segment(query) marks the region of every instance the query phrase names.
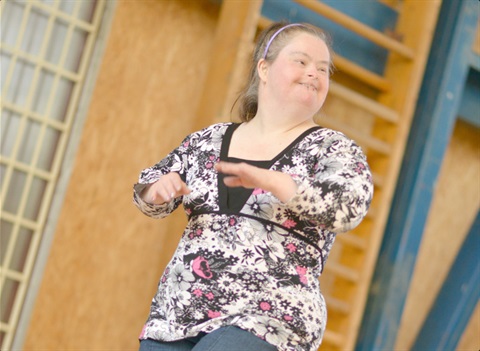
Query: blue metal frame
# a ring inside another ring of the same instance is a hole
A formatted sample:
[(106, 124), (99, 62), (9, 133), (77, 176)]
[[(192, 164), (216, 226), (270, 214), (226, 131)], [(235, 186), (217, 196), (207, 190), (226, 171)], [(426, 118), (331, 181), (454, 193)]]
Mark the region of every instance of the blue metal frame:
[[(275, 21), (285, 20), (291, 22), (306, 22), (311, 23), (323, 29), (331, 35), (333, 39), (333, 48), (336, 53), (350, 60), (371, 71), (379, 74), (383, 74), (385, 63), (388, 57), (388, 51), (368, 40), (326, 18), (315, 13), (292, 0), (264, 0), (261, 12), (263, 16)], [(398, 15), (396, 11), (378, 1), (352, 1), (322, 0), (323, 3), (343, 13), (356, 19), (381, 32), (385, 32), (394, 28), (396, 24)]]
[[(478, 128), (480, 128), (480, 112), (478, 108), (478, 102), (480, 98), (480, 67), (476, 67), (472, 65), (467, 78), (467, 84), (464, 91), (460, 108), (459, 113), (459, 118), (460, 118), (468, 123), (472, 124)], [(480, 61), (480, 57), (477, 57), (477, 60)]]
[(471, 49), (477, 24), (479, 2), (474, 0), (464, 1), (444, 1), (440, 13), (437, 27), (419, 98), (400, 176), (371, 288), (357, 344), (355, 350), (393, 350), (395, 343), (415, 263), (441, 164), (453, 130), (473, 53)]
[(473, 225), (461, 248), (453, 265), (418, 336), (411, 350), (455, 350), (460, 339), (469, 321), (479, 299), (480, 295), (480, 261), (479, 257), (480, 249), (480, 212), (479, 212)]

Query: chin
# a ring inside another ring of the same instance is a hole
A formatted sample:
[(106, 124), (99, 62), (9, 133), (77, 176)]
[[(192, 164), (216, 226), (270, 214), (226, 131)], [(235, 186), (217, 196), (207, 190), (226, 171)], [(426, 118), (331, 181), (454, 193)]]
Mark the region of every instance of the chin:
[(317, 111), (322, 107), (324, 100), (321, 100), (315, 97), (316, 98), (312, 98), (311, 96), (309, 97), (307, 97), (302, 100), (303, 105), (308, 109), (313, 111)]

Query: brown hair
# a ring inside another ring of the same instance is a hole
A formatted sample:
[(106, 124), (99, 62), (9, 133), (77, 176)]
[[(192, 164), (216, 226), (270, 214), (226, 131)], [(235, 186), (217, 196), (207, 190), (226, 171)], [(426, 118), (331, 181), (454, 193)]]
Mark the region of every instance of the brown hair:
[(242, 122), (246, 122), (254, 118), (257, 112), (258, 104), (258, 95), (259, 77), (257, 71), (257, 65), (260, 59), (264, 58), (268, 62), (273, 62), (277, 57), (282, 48), (288, 43), (295, 34), (306, 33), (316, 36), (325, 42), (330, 53), (330, 72), (333, 68), (332, 58), (333, 52), (329, 35), (317, 27), (307, 23), (302, 23), (291, 25), (285, 22), (276, 22), (271, 25), (260, 33), (252, 57), (247, 84), (240, 93), (234, 104), (239, 103), (239, 116)]

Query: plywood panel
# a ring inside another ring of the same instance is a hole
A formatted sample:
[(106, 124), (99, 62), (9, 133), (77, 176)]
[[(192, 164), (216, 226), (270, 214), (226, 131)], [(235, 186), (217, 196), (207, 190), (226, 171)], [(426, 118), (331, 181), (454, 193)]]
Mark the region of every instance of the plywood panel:
[(212, 60), (210, 62), (205, 84), (208, 88), (203, 90), (197, 112), (198, 118), (194, 126), (198, 129), (205, 125), (232, 120), (240, 122), (234, 115), (229, 113), (237, 97), (238, 93), (243, 87), (245, 79), (248, 75), (248, 68), (247, 64), (250, 60), (251, 53), (253, 49), (252, 43), (255, 33), (255, 25), (259, 18), (259, 11), (263, 0), (248, 1), (227, 1), (223, 2), (214, 40)]
[(474, 312), (473, 312), (467, 327), (458, 343), (456, 350), (459, 351), (478, 351), (480, 348), (480, 303), (477, 303), (477, 305)]
[(184, 223), (182, 213), (162, 221), (154, 221), (141, 214), (133, 205), (131, 197), (132, 187), (141, 169), (154, 163), (179, 144), (182, 138), (190, 132), (205, 75), (218, 14), (218, 5), (206, 1), (118, 1), (111, 32), (82, 137), (69, 186), (25, 344), (25, 349), (62, 350), (138, 350), (137, 337), (147, 316), (150, 301), (154, 293), (158, 279), (175, 246)]
[(472, 47), (472, 51), (477, 55), (480, 55), (480, 19), (477, 25), (475, 39)]
[(480, 207), (480, 190), (479, 186), (480, 172), (480, 130), (459, 120), (456, 126), (440, 172), (436, 191), (434, 195), (417, 260), (396, 343), (396, 350), (408, 350), (415, 339), (456, 257), (457, 253), (475, 218)]

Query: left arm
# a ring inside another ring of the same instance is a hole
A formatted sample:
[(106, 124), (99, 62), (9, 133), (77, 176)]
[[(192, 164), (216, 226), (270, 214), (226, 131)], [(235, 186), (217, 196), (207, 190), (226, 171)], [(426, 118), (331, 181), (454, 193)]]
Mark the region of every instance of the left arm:
[(221, 161), (216, 164), (215, 168), (220, 173), (226, 174), (224, 181), (225, 184), (230, 187), (259, 188), (270, 192), (282, 202), (288, 202), (288, 200), (294, 196), (298, 187), (296, 183), (289, 174), (264, 169), (253, 166), (246, 163), (233, 163)]
[(260, 188), (270, 192), (289, 208), (303, 218), (333, 232), (343, 232), (351, 229), (358, 225), (366, 214), (370, 205), (373, 193), (373, 185), (370, 170), (365, 157), (360, 147), (340, 133), (333, 136), (327, 151), (320, 147), (317, 155), (318, 161), (314, 176), (288, 174), (259, 168), (243, 163), (237, 164), (221, 162), (217, 164), (217, 171), (227, 174), (224, 181), (227, 186), (242, 186), (248, 188)]

